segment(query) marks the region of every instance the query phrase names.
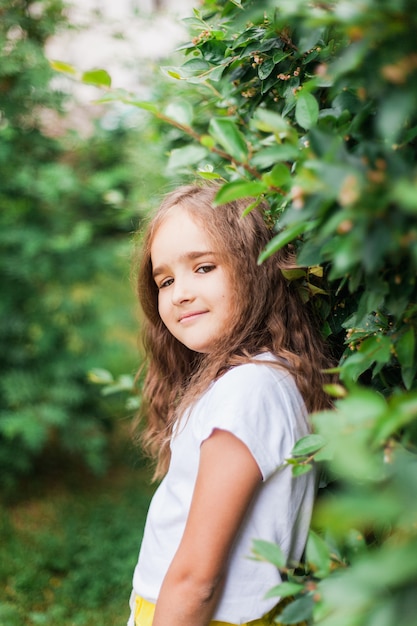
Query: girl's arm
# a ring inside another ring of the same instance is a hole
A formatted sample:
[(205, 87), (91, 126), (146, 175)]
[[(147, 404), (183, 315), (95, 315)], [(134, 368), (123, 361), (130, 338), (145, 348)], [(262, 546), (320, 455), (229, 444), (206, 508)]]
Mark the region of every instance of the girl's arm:
[(182, 540), (165, 577), (157, 603), (153, 622), (153, 626), (208, 626), (216, 606), (229, 552), (244, 516), (261, 480), (261, 475), (258, 465), (244, 443), (228, 431), (215, 430), (211, 436), (201, 444), (199, 469), (190, 510)]

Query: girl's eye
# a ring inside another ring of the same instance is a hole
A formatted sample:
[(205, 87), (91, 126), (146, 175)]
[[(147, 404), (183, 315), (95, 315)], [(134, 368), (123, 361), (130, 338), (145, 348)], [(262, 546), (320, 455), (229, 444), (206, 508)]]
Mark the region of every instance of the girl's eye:
[(170, 286), (173, 282), (173, 278), (169, 278), (164, 280), (158, 285), (159, 290), (160, 289)]
[(210, 272), (214, 270), (215, 269), (215, 265), (211, 264), (206, 264), (208, 265), (203, 265), (197, 268), (197, 273), (200, 273), (205, 274)]

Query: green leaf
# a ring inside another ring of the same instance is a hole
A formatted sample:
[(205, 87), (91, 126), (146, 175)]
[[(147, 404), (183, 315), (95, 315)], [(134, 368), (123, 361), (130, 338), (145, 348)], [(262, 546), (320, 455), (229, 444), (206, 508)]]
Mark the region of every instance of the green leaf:
[(214, 67), (209, 70), (205, 75), (207, 80), (209, 80), (213, 82), (216, 82), (220, 80), (223, 74), (225, 67), (221, 65), (220, 66)]
[(140, 109), (148, 111), (154, 115), (160, 114), (160, 110), (156, 104), (146, 101), (138, 100), (135, 98), (133, 98), (128, 94), (122, 90), (113, 90), (95, 102), (102, 103), (115, 101), (119, 101), (131, 105)]
[(158, 107), (154, 104), (149, 102), (143, 101), (132, 101), (132, 104), (138, 108), (148, 111), (156, 115), (160, 112), (159, 111)]
[(395, 345), (396, 352), (400, 363), (402, 367), (411, 367), (414, 361), (415, 347), (415, 333), (414, 329), (411, 325), (401, 336), (398, 340)]
[(377, 419), (374, 431), (374, 436), (377, 445), (383, 445), (388, 439), (402, 428), (415, 420), (417, 413), (417, 392), (405, 394), (398, 397), (394, 397), (391, 401), (387, 410)]
[(306, 269), (300, 268), (295, 268), (293, 269), (281, 269), (281, 272), (285, 279), (289, 281), (297, 280), (301, 278), (305, 278), (307, 273)]
[(273, 254), (305, 232), (312, 227), (312, 223), (304, 222), (298, 222), (289, 226), (272, 239), (259, 256), (258, 264), (262, 263), (266, 259)]
[(212, 118), (209, 125), (209, 133), (224, 149), (232, 158), (242, 163), (247, 161), (248, 151), (244, 135), (240, 132), (236, 124), (232, 120), (224, 118)]
[(82, 82), (100, 87), (111, 87), (111, 78), (107, 71), (100, 69), (96, 69), (98, 70), (94, 70), (88, 71), (83, 73), (81, 77)]
[(211, 68), (208, 62), (201, 58), (196, 57), (187, 61), (182, 65), (180, 69), (180, 73), (185, 77), (197, 76)]
[(323, 33), (323, 27), (316, 28), (309, 28), (304, 31), (299, 41), (298, 48), (300, 52), (305, 53), (311, 50), (315, 47), (322, 37)]
[(297, 159), (300, 153), (300, 149), (292, 144), (283, 143), (285, 144), (279, 144), (261, 149), (255, 154), (251, 160), (251, 164), (255, 167), (258, 167), (262, 169), (270, 167), (281, 161), (293, 161)]
[(163, 70), (168, 76), (177, 80), (182, 80), (184, 77), (175, 69), (165, 68), (161, 68), (162, 72)]
[(262, 199), (262, 196), (259, 196), (259, 197), (252, 202), (253, 203), (248, 204), (242, 214), (242, 217), (245, 217), (247, 215), (254, 209), (258, 206)]
[(391, 360), (391, 350), (392, 346), (390, 337), (382, 335), (370, 336), (362, 342), (357, 352), (348, 357), (342, 365), (341, 370), (341, 379), (346, 380), (350, 379), (356, 381), (363, 372), (372, 367), (374, 363), (385, 365)]
[(346, 388), (341, 385), (336, 383), (331, 383), (333, 384), (329, 384), (323, 385), (323, 387), (324, 391), (331, 396), (337, 398), (341, 398), (346, 397), (347, 393), (347, 392)]
[(261, 80), (268, 78), (274, 69), (275, 65), (273, 58), (269, 58), (264, 61), (258, 68), (258, 75)]
[(318, 119), (319, 109), (318, 103), (315, 97), (310, 93), (306, 91), (301, 91), (298, 95), (296, 104), (295, 115), (297, 123), (303, 128), (307, 130), (316, 124)]
[(279, 140), (288, 139), (294, 144), (296, 144), (298, 140), (297, 135), (287, 119), (275, 112), (264, 109), (257, 109), (253, 117), (253, 125), (259, 130), (266, 132), (273, 133)]
[(332, 447), (331, 445), (327, 445), (318, 452), (316, 453), (314, 458), (317, 463), (324, 461), (331, 461), (334, 457), (334, 446)]
[(415, 377), (417, 373), (417, 363), (414, 363), (413, 366), (407, 367), (402, 367), (401, 369), (401, 373), (403, 382), (406, 389), (409, 390), (411, 389), (415, 380)]
[(199, 169), (198, 171), (198, 175), (202, 178), (206, 180), (224, 180), (221, 175), (213, 171), (205, 169)]
[(400, 178), (396, 183), (394, 181), (391, 193), (393, 202), (400, 204), (402, 211), (415, 215), (417, 212), (417, 181), (410, 181), (404, 178)]
[(199, 10), (194, 8), (193, 11), (195, 17), (184, 17), (182, 21), (191, 29), (194, 29), (198, 31), (203, 30), (208, 27), (205, 21), (201, 18), (201, 14)]
[(49, 62), (51, 67), (56, 71), (63, 73), (68, 74), (75, 77), (78, 73), (74, 66), (64, 62), (56, 60), (50, 60)]
[(190, 103), (184, 100), (185, 101), (181, 101), (173, 102), (169, 103), (165, 111), (166, 116), (183, 125), (187, 126), (191, 126), (193, 118), (193, 108)]
[(381, 136), (391, 143), (396, 142), (401, 132), (406, 126), (405, 122), (415, 105), (414, 96), (409, 92), (393, 90), (381, 102), (378, 112), (377, 123)]
[(326, 440), (322, 436), (318, 434), (312, 434), (304, 437), (297, 441), (295, 445), (292, 450), (292, 456), (302, 456), (311, 454), (319, 450), (326, 444)]
[(214, 205), (220, 205), (242, 198), (255, 197), (267, 191), (267, 187), (263, 183), (242, 181), (234, 181), (230, 183), (227, 183), (220, 188), (216, 195)]
[(296, 583), (286, 581), (282, 583), (273, 587), (266, 593), (265, 598), (278, 597), (289, 597), (294, 596), (301, 591), (303, 591), (304, 587), (303, 585)]
[(306, 595), (296, 600), (287, 606), (285, 608), (281, 614), (277, 616), (279, 624), (292, 625), (307, 620), (311, 617), (314, 606), (314, 601), (312, 595)]
[(252, 552), (257, 560), (265, 561), (273, 564), (278, 568), (284, 568), (286, 564), (286, 559), (280, 547), (276, 544), (264, 540), (256, 539), (253, 542)]
[(312, 467), (313, 467), (312, 464), (308, 463), (299, 463), (301, 464), (294, 465), (292, 468), (292, 475), (293, 477), (297, 477), (305, 474), (311, 471)]
[(88, 373), (88, 378), (90, 382), (97, 384), (109, 384), (114, 382), (114, 378), (112, 374), (107, 370), (100, 368), (92, 368)]
[(290, 187), (291, 183), (291, 175), (288, 167), (282, 163), (277, 163), (270, 172), (266, 173), (262, 176), (262, 180), (270, 187), (282, 188), (286, 188)]
[(329, 73), (333, 79), (343, 74), (346, 74), (356, 69), (362, 65), (364, 61), (364, 57), (367, 52), (368, 43), (365, 37), (362, 40), (352, 43), (343, 50), (341, 55), (337, 59), (329, 68)]
[(200, 144), (204, 146), (211, 150), (215, 145), (215, 141), (211, 136), (206, 134), (207, 135), (202, 135), (200, 138)]
[(279, 51), (274, 53), (273, 58), (274, 63), (277, 64), (279, 63), (290, 55), (290, 53), (289, 52), (285, 52), (281, 50)]
[(381, 394), (366, 388), (354, 387), (345, 398), (336, 401), (336, 411), (327, 411), (316, 413), (313, 417), (313, 422), (317, 433), (321, 435), (329, 442), (323, 450), (326, 454), (319, 452), (316, 458), (332, 457), (332, 469), (336, 475), (344, 476), (350, 481), (357, 479), (364, 481), (379, 480), (384, 477), (387, 467), (383, 465), (380, 451), (370, 446), (372, 439), (374, 426), (387, 409), (387, 403)]
[(411, 389), (417, 369), (417, 364), (415, 361), (415, 356), (416, 342), (414, 329), (411, 325), (402, 336), (398, 340), (395, 345), (396, 354), (401, 365), (402, 380), (406, 389)]
[(166, 75), (179, 80), (184, 80), (192, 84), (199, 84), (203, 83), (209, 79), (213, 81), (219, 81), (224, 70), (224, 65), (222, 65), (211, 67), (209, 63), (203, 59), (199, 58), (193, 58), (180, 67), (173, 67), (167, 66), (161, 67), (161, 71)]
[(171, 151), (168, 162), (167, 167), (170, 170), (180, 169), (181, 168), (190, 166), (195, 164), (202, 160), (207, 155), (207, 151), (204, 147), (197, 145), (191, 144), (181, 148), (175, 149)]
[(318, 534), (311, 530), (310, 529), (306, 549), (306, 557), (308, 563), (318, 577), (324, 577), (329, 573), (331, 564), (330, 551), (326, 543)]
[(116, 382), (103, 388), (102, 395), (106, 396), (125, 391), (131, 392), (133, 390), (134, 382), (132, 376), (128, 375), (121, 375)]

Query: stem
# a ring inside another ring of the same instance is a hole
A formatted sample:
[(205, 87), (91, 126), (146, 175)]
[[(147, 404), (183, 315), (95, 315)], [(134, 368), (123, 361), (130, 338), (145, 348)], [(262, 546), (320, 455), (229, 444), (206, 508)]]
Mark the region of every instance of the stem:
[[(175, 127), (191, 137), (200, 144), (203, 137), (191, 127), (187, 125), (182, 124), (160, 112), (153, 113), (158, 119)], [(226, 152), (214, 146), (210, 148), (210, 151), (218, 155), (236, 166), (240, 166), (252, 176), (258, 179), (262, 178), (261, 174), (247, 163), (238, 161), (232, 157)]]

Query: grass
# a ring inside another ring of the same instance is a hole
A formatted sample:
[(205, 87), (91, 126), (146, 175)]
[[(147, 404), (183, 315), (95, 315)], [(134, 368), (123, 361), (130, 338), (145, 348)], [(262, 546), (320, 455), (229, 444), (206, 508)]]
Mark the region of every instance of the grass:
[[(152, 491), (149, 485), (149, 474), (144, 465), (131, 460), (135, 453), (120, 441), (111, 469), (104, 478), (92, 477), (85, 469), (64, 462), (58, 453), (46, 459), (34, 475), (0, 510), (0, 626), (104, 626), (122, 626), (126, 624), (132, 575), (136, 561), (146, 514)], [(127, 456), (131, 461), (121, 460)]]

